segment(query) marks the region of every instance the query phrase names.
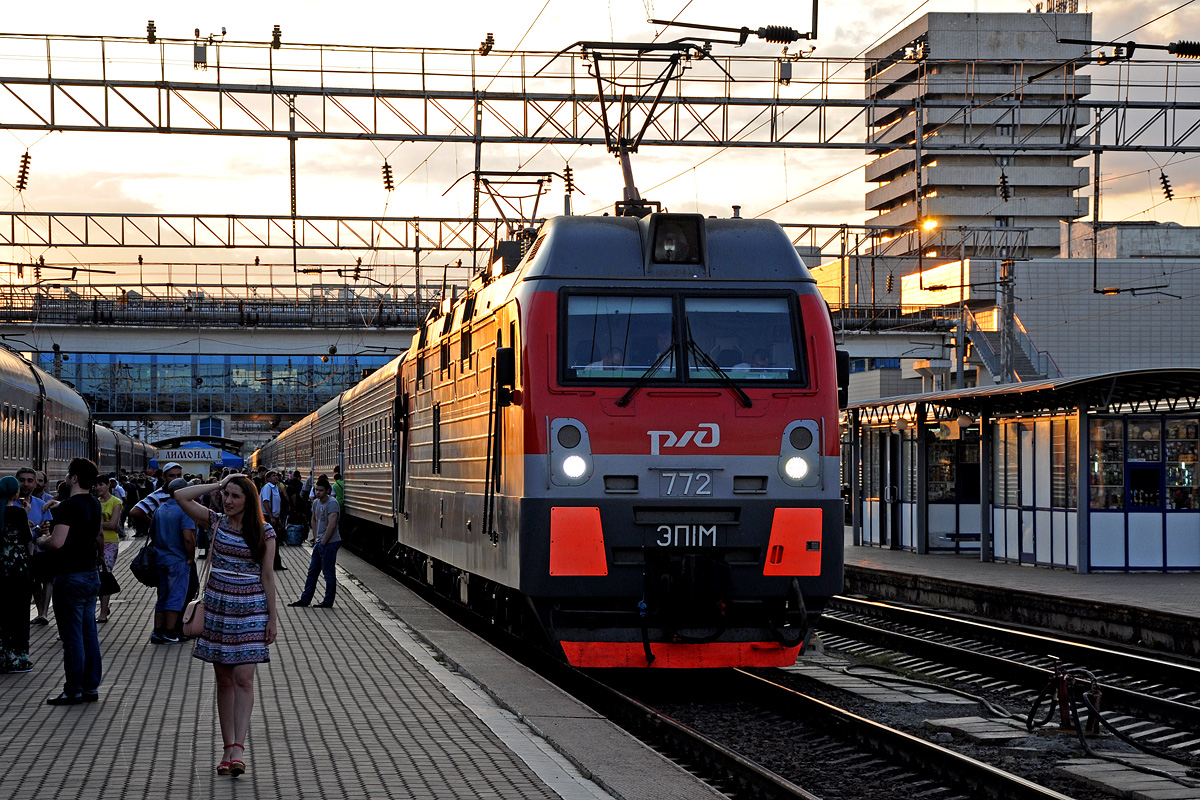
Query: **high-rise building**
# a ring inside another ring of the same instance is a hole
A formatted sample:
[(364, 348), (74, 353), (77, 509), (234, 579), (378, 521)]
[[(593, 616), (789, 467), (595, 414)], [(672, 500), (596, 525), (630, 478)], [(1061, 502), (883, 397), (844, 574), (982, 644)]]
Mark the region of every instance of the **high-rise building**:
[[(1076, 220), (1088, 214), (1088, 199), (1074, 194), (1089, 181), (1089, 167), (1075, 163), (1085, 155), (1077, 130), (1089, 121), (1081, 117), (1072, 102), (1089, 93), (1089, 79), (1077, 73), (1075, 60), (1087, 51), (1083, 46), (1058, 43), (1059, 39), (1089, 39), (1092, 15), (1076, 12), (1078, 0), (1061, 0), (1048, 5), (1049, 13), (930, 13), (868, 52), (866, 83), (869, 100), (902, 102), (870, 109), (868, 140), (878, 143), (877, 158), (866, 167), (866, 181), (879, 184), (866, 195), (866, 209), (877, 214), (866, 223), (886, 227), (885, 242), (874, 249), (877, 256), (909, 257), (935, 240), (959, 253), (953, 242), (958, 228), (1028, 228), (1029, 257), (1058, 255), (1061, 220)], [(908, 263), (901, 274), (916, 272), (917, 263)]]

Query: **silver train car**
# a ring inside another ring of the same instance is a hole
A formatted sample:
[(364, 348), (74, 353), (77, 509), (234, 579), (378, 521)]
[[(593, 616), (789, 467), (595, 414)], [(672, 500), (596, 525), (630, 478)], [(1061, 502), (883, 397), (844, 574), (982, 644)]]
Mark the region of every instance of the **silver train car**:
[(31, 467), (45, 471), (53, 481), (65, 476), (68, 465), (74, 457), (91, 457), (92, 432), (89, 408), (81, 396), (65, 384), (10, 350), (0, 347), (0, 474), (12, 475), (19, 467)]

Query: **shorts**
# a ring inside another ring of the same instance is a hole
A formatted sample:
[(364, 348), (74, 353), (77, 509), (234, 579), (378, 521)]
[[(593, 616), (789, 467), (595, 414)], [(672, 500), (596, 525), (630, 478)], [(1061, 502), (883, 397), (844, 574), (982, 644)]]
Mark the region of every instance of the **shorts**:
[(162, 612), (166, 611), (181, 612), (185, 605), (188, 591), (191, 572), (191, 566), (185, 562), (181, 562), (158, 566), (159, 579), (158, 588), (158, 600), (155, 606), (155, 612)]

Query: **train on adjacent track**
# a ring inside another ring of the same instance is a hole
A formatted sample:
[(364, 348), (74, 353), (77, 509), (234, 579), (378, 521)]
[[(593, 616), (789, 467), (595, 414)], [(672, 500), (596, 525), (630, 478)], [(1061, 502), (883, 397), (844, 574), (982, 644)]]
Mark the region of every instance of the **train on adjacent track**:
[(771, 221), (656, 212), (643, 218), (565, 216), (546, 221), (519, 258), (500, 259), (426, 317), (407, 352), (291, 427), (255, 454), (251, 463), (329, 473), (339, 465), (345, 477), (343, 536), (374, 559), (389, 559), (402, 570), (502, 625), (545, 638), (570, 664), (584, 667), (685, 668), (786, 665), (796, 660), (815, 616), (843, 584), (838, 414), (849, 361), (835, 347), (828, 307), (783, 230)]
[(0, 347), (0, 474), (12, 474), (21, 467), (31, 467), (45, 471), (51, 480), (59, 480), (65, 477), (69, 463), (74, 457), (87, 457), (96, 462), (102, 474), (143, 471), (157, 452), (153, 446), (95, 422), (86, 401), (73, 389), (7, 348)]

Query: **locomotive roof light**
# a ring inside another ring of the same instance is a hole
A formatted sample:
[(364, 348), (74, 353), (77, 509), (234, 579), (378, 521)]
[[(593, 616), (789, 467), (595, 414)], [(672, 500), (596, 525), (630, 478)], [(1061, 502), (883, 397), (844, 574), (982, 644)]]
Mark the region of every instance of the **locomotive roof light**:
[(812, 420), (793, 421), (785, 428), (782, 439), (779, 461), (779, 475), (789, 485), (800, 487), (811, 487), (821, 484), (821, 469), (820, 446), (821, 437), (820, 422)]
[(593, 469), (593, 462), (587, 430), (582, 422), (571, 418), (558, 418), (551, 421), (549, 434), (550, 480), (554, 486), (577, 486), (586, 483), (591, 476)]
[(655, 216), (653, 223), (652, 242), (652, 260), (657, 263), (680, 264), (702, 264), (702, 215), (672, 215), (660, 214)]

